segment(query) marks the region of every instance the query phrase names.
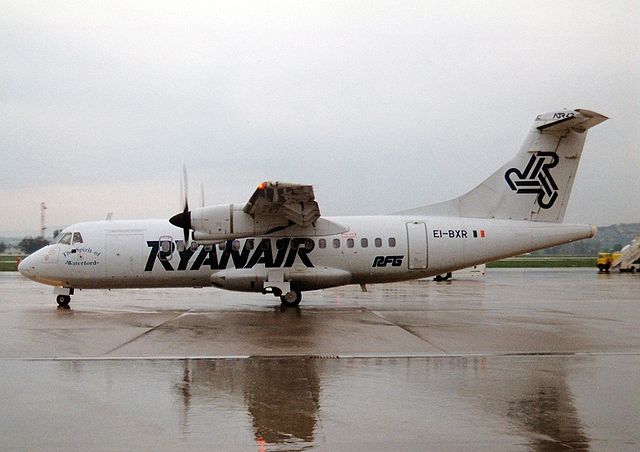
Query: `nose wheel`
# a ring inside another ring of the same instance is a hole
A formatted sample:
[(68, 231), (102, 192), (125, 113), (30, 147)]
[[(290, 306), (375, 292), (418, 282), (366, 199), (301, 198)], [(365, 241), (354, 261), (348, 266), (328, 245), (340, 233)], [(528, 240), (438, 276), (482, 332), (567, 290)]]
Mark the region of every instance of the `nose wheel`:
[(69, 304), (71, 300), (71, 296), (69, 295), (57, 295), (56, 297), (56, 301), (59, 307), (68, 309), (69, 308)]

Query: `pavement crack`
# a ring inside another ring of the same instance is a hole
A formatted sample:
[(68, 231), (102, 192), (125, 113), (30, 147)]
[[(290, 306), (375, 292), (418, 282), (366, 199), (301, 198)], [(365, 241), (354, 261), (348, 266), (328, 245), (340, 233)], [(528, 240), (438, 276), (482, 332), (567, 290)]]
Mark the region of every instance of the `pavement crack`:
[(448, 353), (448, 351), (442, 347), (410, 330), (409, 328), (400, 324), (394, 322), (387, 318), (379, 312), (373, 311), (368, 311), (379, 318), (401, 329), (424, 342), (428, 344), (438, 350), (444, 353)]
[(173, 317), (162, 322), (150, 328), (146, 331), (130, 339), (106, 352), (100, 354), (97, 356), (103, 357), (107, 356), (124, 347), (128, 345), (149, 334), (159, 328), (167, 324), (176, 320), (182, 316), (192, 311), (188, 310), (189, 311), (182, 312)]

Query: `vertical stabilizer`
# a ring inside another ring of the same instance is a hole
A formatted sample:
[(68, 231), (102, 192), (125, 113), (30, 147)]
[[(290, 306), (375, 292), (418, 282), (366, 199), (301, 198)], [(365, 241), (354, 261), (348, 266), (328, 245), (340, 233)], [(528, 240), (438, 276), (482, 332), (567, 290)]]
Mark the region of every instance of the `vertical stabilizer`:
[(577, 109), (547, 113), (537, 116), (531, 129), (520, 150), (515, 157), (474, 189), (455, 199), (399, 213), (405, 214), (451, 216), (523, 220), (553, 222), (561, 222), (564, 216), (588, 129), (606, 120), (604, 116), (589, 110)]

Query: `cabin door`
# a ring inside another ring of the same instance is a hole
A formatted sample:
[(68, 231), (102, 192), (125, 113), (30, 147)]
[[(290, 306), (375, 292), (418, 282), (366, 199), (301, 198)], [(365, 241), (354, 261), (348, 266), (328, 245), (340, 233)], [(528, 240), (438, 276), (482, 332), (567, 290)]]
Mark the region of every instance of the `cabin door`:
[(408, 264), (409, 270), (423, 270), (427, 268), (428, 264), (427, 233), (426, 224), (422, 222), (412, 222), (407, 224), (406, 222), (409, 263)]

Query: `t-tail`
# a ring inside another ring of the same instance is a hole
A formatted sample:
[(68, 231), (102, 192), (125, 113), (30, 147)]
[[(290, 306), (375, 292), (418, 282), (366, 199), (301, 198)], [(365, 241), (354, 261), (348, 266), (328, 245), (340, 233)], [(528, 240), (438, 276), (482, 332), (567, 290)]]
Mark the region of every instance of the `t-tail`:
[(514, 158), (469, 192), (455, 199), (402, 212), (402, 214), (410, 214), (522, 220), (546, 222), (562, 222), (564, 216), (588, 129), (604, 121), (609, 118), (592, 111), (581, 109), (575, 109), (542, 114), (536, 117), (533, 126), (519, 151)]

